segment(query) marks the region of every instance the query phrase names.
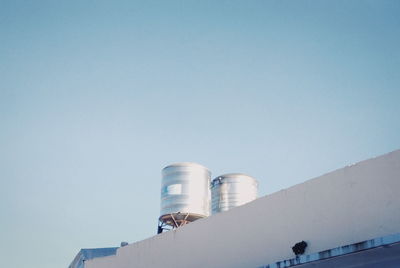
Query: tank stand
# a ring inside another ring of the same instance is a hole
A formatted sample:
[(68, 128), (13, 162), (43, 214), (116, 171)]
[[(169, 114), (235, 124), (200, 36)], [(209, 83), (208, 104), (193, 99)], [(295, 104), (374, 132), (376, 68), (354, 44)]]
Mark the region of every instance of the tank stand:
[(174, 215), (175, 214), (169, 214), (168, 217), (163, 216), (164, 220), (159, 219), (158, 229), (157, 230), (157, 234), (161, 234), (164, 230), (167, 231), (172, 230), (187, 224), (191, 222), (187, 220), (190, 214), (191, 213), (181, 213), (179, 212)]
[(173, 229), (172, 227), (168, 225), (161, 221), (159, 221), (157, 230), (157, 234), (159, 234), (163, 232), (164, 231), (168, 231)]

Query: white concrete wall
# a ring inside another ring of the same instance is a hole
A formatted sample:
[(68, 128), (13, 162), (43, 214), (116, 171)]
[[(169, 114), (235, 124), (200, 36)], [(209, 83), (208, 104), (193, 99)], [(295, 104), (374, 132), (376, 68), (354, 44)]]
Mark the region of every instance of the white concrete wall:
[(177, 230), (164, 233), (119, 249), (116, 256), (105, 257), (86, 262), (88, 268), (148, 268), (152, 267), (183, 268), (214, 268), (254, 268), (281, 260), (294, 257), (291, 248), (295, 243), (304, 240), (309, 244), (306, 253), (316, 252), (377, 237), (400, 232), (400, 150), (341, 169), (292, 187), (258, 199), (244, 206), (194, 222)]

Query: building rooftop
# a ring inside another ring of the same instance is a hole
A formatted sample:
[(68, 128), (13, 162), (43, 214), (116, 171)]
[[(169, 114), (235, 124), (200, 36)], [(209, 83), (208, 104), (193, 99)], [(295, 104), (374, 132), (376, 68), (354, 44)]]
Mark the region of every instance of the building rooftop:
[(99, 248), (81, 249), (76, 256), (72, 262), (69, 266), (69, 268), (84, 268), (85, 261), (100, 257), (110, 256), (111, 255), (115, 255), (118, 248), (119, 247), (110, 247), (108, 248)]
[[(115, 255), (86, 261), (87, 268), (121, 268), (125, 267), (146, 268), (150, 267), (179, 268), (199, 268), (208, 267), (229, 268), (286, 267), (287, 263), (310, 268), (313, 260), (330, 264), (335, 253), (341, 253), (333, 259), (339, 263), (351, 261), (359, 255), (381, 257), (398, 251), (397, 241), (391, 244), (379, 244), (376, 239), (385, 239), (400, 232), (400, 200), (398, 192), (400, 188), (400, 149), (391, 153), (354, 164), (337, 170), (294, 186), (260, 198), (243, 206), (196, 221), (174, 230), (163, 233), (118, 249)], [(304, 240), (307, 244), (305, 252), (296, 256), (291, 247)], [(366, 249), (362, 247), (373, 244), (381, 246)], [(310, 263), (296, 262), (306, 260), (308, 255)], [(352, 252), (351, 249), (361, 249), (361, 252)]]

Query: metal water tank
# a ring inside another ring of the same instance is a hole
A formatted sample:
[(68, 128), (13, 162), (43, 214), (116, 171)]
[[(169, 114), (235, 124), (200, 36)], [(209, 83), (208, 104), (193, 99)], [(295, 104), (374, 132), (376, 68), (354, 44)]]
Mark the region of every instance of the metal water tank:
[(214, 179), (211, 184), (212, 208), (212, 214), (219, 213), (244, 204), (254, 200), (257, 198), (258, 187), (258, 183), (256, 179), (252, 177), (245, 174), (237, 173), (232, 173), (219, 176)]
[(178, 163), (167, 166), (162, 171), (161, 198), (161, 207), (159, 220), (160, 222), (158, 232), (162, 232), (165, 225), (176, 228), (182, 225), (196, 220), (200, 218), (207, 217), (210, 213), (210, 179), (211, 173), (207, 168), (199, 164), (185, 162), (183, 163)]

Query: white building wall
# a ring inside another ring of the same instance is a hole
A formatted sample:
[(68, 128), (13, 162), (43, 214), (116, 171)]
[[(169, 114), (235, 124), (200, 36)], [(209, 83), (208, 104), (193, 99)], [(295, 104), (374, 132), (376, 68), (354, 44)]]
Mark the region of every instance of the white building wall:
[(258, 199), (243, 206), (195, 222), (185, 226), (118, 249), (117, 255), (87, 261), (87, 268), (146, 268), (155, 267), (178, 268), (202, 268), (206, 267), (225, 268), (254, 268), (281, 260), (295, 257), (290, 248), (296, 243), (305, 240), (308, 244), (306, 254), (320, 251), (373, 238), (400, 232), (400, 150), (346, 167), (292, 187)]

